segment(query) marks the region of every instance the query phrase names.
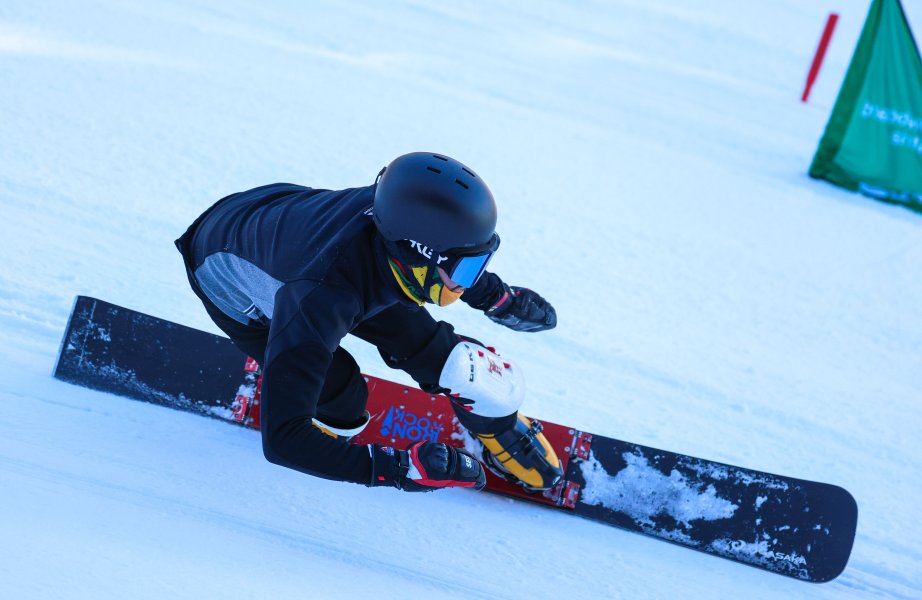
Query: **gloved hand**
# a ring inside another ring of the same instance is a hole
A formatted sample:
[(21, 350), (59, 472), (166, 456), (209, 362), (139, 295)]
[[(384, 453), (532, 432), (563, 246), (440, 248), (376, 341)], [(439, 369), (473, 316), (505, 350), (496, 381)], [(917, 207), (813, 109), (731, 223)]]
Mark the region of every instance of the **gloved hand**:
[(552, 305), (538, 294), (530, 289), (507, 285), (503, 283), (504, 292), (496, 303), (484, 310), (485, 314), (493, 321), (516, 331), (535, 332), (554, 328), (557, 323), (556, 312)]
[(428, 491), (448, 487), (466, 487), (482, 490), (486, 482), (485, 472), (481, 464), (467, 451), (451, 447), (444, 444), (427, 441), (414, 443), (405, 450), (397, 450), (391, 447), (374, 444), (369, 445), (372, 459), (372, 487), (381, 486), (390, 486), (411, 492)]

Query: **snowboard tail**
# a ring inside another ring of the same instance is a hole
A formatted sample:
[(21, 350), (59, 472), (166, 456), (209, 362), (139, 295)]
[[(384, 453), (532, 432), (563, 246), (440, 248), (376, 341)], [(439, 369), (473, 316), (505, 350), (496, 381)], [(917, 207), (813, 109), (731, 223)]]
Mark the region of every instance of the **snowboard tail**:
[[(664, 451), (541, 421), (547, 438), (562, 461), (565, 477), (553, 490), (532, 494), (487, 470), (487, 490), (531, 502), (806, 581), (826, 582), (843, 572), (852, 547), (857, 523), (857, 504), (848, 491), (833, 485), (781, 476)], [(70, 383), (259, 429), (260, 365), (242, 353), (228, 339), (84, 296), (77, 297), (63, 340), (53, 376)], [(368, 408), (373, 420), (351, 443), (379, 443), (403, 448), (415, 441), (430, 440), (466, 448), (479, 457), (480, 445), (460, 425), (447, 398), (367, 375), (369, 393)]]

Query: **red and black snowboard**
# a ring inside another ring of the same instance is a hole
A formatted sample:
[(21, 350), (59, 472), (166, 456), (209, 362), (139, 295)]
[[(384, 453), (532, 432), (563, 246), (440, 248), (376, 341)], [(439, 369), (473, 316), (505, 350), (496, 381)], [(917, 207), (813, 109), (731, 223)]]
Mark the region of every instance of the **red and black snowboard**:
[[(488, 490), (644, 534), (805, 581), (826, 582), (838, 576), (846, 566), (855, 535), (858, 507), (848, 491), (833, 485), (769, 474), (634, 444), (543, 421), (545, 435), (563, 462), (566, 477), (552, 491), (531, 494), (488, 472)], [(54, 372), (56, 378), (83, 386), (259, 429), (259, 373), (257, 364), (243, 354), (227, 339), (87, 297), (77, 296)], [(401, 447), (422, 439), (436, 441), (481, 452), (476, 442), (460, 427), (447, 398), (368, 376), (370, 424), (352, 443), (379, 443)]]

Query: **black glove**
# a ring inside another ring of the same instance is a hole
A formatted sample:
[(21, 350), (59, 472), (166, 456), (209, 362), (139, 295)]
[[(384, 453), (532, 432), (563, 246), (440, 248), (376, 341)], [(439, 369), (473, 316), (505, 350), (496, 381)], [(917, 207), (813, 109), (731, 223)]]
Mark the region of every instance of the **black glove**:
[(371, 486), (390, 486), (411, 492), (428, 491), (448, 487), (467, 487), (482, 491), (486, 482), (485, 473), (481, 464), (467, 451), (451, 447), (441, 443), (427, 441), (414, 443), (405, 450), (396, 450), (392, 447), (373, 444), (369, 446), (372, 459), (372, 477)]
[(557, 323), (556, 312), (552, 305), (535, 292), (527, 288), (509, 286), (503, 283), (504, 292), (496, 303), (484, 310), (485, 314), (493, 321), (516, 331), (534, 332), (547, 330), (555, 327)]

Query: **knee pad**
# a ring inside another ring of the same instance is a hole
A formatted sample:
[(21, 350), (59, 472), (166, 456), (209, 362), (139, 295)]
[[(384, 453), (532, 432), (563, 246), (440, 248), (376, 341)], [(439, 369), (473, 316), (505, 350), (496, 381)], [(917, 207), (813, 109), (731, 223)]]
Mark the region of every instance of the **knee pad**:
[(453, 349), (443, 367), (439, 380), (439, 385), (450, 390), (452, 395), (457, 395), (470, 402), (470, 409), (473, 414), (485, 417), (504, 417), (516, 413), (524, 400), (526, 390), (524, 378), (518, 367), (484, 347), (465, 340), (457, 344)]

